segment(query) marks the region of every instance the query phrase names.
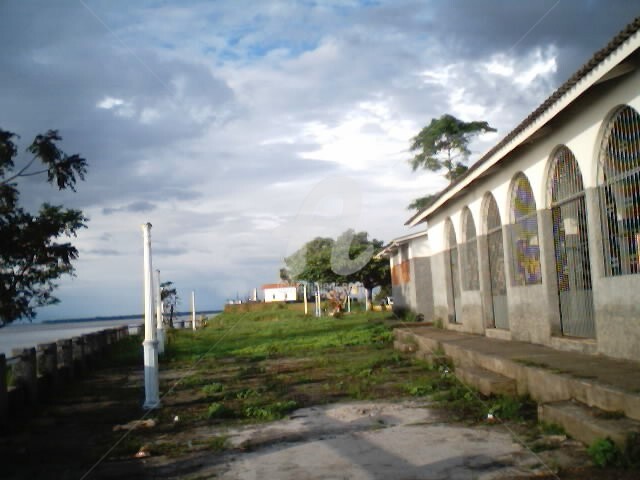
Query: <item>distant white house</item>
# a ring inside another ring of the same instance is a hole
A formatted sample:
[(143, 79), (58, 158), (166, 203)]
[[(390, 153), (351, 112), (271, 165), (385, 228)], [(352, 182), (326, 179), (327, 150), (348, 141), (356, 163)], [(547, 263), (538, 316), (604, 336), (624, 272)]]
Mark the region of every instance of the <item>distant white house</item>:
[(297, 286), (288, 284), (266, 284), (262, 286), (265, 302), (272, 302), (295, 301), (297, 300)]

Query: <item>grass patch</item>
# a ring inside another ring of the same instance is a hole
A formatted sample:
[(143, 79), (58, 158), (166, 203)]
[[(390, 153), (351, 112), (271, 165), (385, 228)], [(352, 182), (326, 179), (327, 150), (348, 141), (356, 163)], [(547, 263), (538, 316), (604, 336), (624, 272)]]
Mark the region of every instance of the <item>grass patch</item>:
[(219, 394), (223, 392), (224, 390), (224, 385), (220, 383), (216, 382), (213, 382), (202, 387), (202, 392), (206, 395), (211, 396)]
[(209, 419), (232, 418), (236, 416), (234, 411), (226, 406), (225, 404), (218, 402), (214, 402), (208, 405), (207, 412), (207, 416)]

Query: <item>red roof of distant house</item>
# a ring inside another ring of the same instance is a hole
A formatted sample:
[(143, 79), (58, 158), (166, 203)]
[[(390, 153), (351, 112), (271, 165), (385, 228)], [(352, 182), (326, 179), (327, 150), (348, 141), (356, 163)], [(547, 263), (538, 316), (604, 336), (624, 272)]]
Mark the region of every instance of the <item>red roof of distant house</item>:
[(286, 288), (290, 287), (294, 288), (298, 286), (296, 284), (276, 283), (274, 284), (266, 284), (262, 285), (262, 290), (271, 289)]

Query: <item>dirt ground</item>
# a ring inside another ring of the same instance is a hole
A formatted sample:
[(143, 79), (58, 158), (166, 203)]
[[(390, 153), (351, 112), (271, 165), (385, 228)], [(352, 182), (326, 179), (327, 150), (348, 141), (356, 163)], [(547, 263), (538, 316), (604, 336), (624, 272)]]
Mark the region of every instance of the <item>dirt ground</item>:
[[(296, 480), (333, 478), (354, 479), (447, 479), (550, 478), (575, 479), (602, 478), (631, 480), (633, 472), (582, 468), (589, 463), (584, 448), (576, 442), (559, 435), (550, 435), (545, 442), (528, 449), (513, 439), (519, 433), (498, 425), (467, 426), (450, 422), (440, 410), (430, 408), (428, 402), (415, 400), (344, 402), (298, 409), (281, 421), (228, 427), (209, 425), (183, 429), (179, 418), (153, 411), (150, 417), (158, 422), (144, 431), (152, 447), (131, 445), (126, 429), (114, 433), (113, 428), (142, 418), (142, 377), (138, 370), (121, 368), (117, 370), (102, 370), (82, 381), (39, 410), (27, 425), (0, 434), (0, 461), (3, 466), (3, 478), (70, 478), (112, 479), (131, 478), (219, 478), (231, 480), (267, 479)], [(162, 450), (163, 441), (177, 450)], [(142, 451), (142, 458), (134, 458), (131, 451)], [(221, 437), (226, 445), (218, 449)], [(560, 469), (559, 477), (550, 473)]]
[[(346, 324), (327, 321), (301, 325), (296, 319), (276, 322), (236, 324), (231, 334), (220, 325), (195, 336), (178, 334), (172, 346), (177, 355), (166, 354), (160, 376), (161, 409), (143, 411), (144, 381), (139, 359), (139, 338), (123, 342), (98, 362), (93, 373), (64, 387), (46, 403), (32, 409), (29, 417), (11, 419), (10, 425), (0, 430), (0, 462), (2, 479), (192, 479), (217, 478), (229, 480), (398, 479), (516, 479), (535, 478), (573, 480), (594, 479), (629, 480), (639, 478), (637, 472), (593, 468), (584, 447), (557, 431), (535, 423), (535, 404), (514, 403), (527, 414), (506, 423), (486, 419), (486, 408), (498, 400), (486, 398), (479, 404), (472, 391), (455, 382), (447, 368), (428, 366), (392, 349), (380, 324), (365, 318)], [(197, 351), (208, 352), (214, 343), (223, 354), (195, 359)], [(305, 347), (297, 350), (290, 347), (297, 342)], [(447, 393), (451, 395), (436, 399), (436, 394)]]

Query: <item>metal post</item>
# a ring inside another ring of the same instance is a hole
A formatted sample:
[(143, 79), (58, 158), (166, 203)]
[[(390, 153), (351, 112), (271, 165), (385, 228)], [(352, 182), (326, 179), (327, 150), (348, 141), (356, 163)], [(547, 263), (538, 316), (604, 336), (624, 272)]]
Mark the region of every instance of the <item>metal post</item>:
[(192, 299), (192, 329), (195, 330), (196, 330), (196, 316), (195, 297), (195, 293), (193, 290), (191, 295)]
[(303, 286), (304, 307), (304, 311), (305, 317), (308, 313), (308, 309), (307, 294), (307, 287), (306, 282)]
[(145, 401), (142, 408), (150, 409), (160, 406), (159, 393), (158, 354), (158, 343), (156, 335), (156, 327), (154, 319), (153, 306), (153, 288), (151, 248), (150, 230), (152, 225), (150, 223), (142, 224), (144, 244), (144, 288), (145, 310), (145, 338), (143, 342), (144, 352), (145, 396)]
[(347, 291), (347, 301), (348, 313), (351, 313), (351, 286), (349, 283)]
[(160, 280), (160, 271), (159, 269), (155, 271), (157, 275), (156, 296), (156, 319), (158, 347), (158, 353), (163, 355), (165, 344), (165, 333), (163, 323), (162, 306)]

